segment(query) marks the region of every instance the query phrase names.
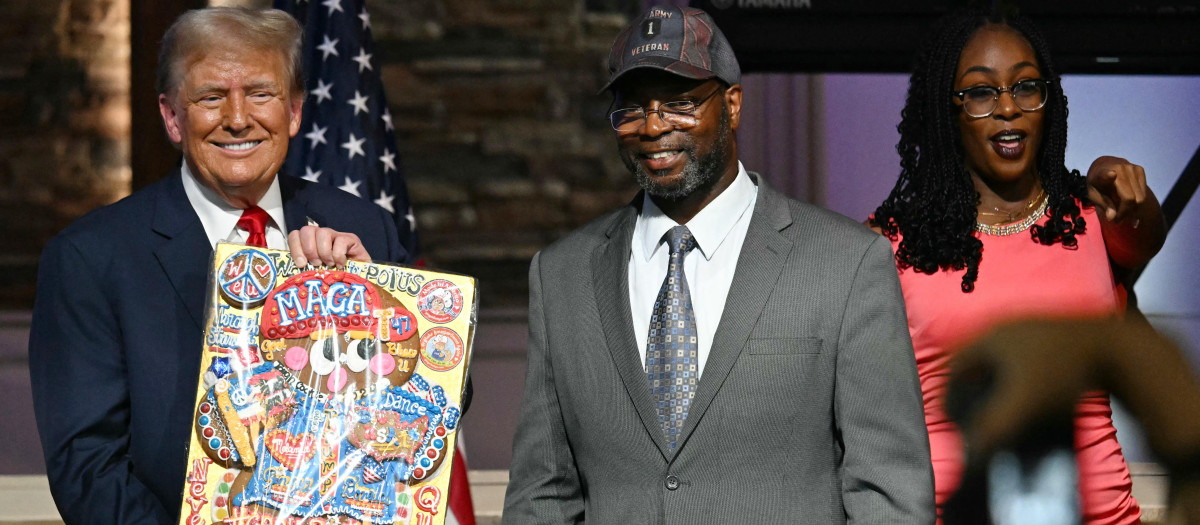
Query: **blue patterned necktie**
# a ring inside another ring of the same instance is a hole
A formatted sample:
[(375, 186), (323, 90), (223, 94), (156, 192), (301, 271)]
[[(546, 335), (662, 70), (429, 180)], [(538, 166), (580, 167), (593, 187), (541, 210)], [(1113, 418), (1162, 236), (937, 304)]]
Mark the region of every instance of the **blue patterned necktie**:
[(656, 402), (660, 423), (670, 448), (674, 450), (679, 433), (687, 416), (690, 403), (695, 393), (698, 379), (698, 350), (696, 322), (689, 289), (684, 272), (684, 258), (697, 245), (687, 226), (676, 226), (667, 232), (670, 254), (667, 273), (656, 299), (650, 322), (646, 358), (646, 370), (652, 395)]

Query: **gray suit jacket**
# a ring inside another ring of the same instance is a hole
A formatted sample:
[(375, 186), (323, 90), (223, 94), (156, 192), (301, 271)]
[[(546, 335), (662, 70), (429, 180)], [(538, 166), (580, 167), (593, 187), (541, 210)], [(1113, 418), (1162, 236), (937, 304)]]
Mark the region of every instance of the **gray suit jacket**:
[(631, 325), (627, 271), (640, 196), (630, 205), (603, 216), (534, 256), (530, 272), (529, 348), (525, 392), (518, 424), (503, 520), (505, 524), (579, 523), (620, 524), (797, 523), (933, 523), (935, 514), (932, 474), (918, 380), (898, 281), (888, 240), (843, 216), (784, 197), (751, 174), (760, 191), (714, 343), (674, 454), (666, 447)]

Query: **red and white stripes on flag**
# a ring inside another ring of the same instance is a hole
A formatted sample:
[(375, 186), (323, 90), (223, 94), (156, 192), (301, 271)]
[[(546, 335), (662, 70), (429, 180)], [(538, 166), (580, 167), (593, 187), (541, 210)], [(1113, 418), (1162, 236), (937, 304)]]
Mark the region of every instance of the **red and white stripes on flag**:
[(448, 500), (446, 525), (476, 525), (470, 487), (468, 477), (467, 457), (464, 453), (461, 430), (460, 428), (452, 469), (448, 493)]

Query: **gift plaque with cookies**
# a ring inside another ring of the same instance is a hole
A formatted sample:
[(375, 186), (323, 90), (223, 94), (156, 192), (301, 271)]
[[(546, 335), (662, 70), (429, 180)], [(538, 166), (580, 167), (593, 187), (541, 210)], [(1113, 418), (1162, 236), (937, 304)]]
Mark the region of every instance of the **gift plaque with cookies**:
[(288, 252), (221, 243), (214, 252), (204, 344), (180, 524), (436, 525), (444, 522), (450, 473), (477, 308), (476, 282), (470, 277), (385, 264), (349, 262), (345, 268), (296, 268)]

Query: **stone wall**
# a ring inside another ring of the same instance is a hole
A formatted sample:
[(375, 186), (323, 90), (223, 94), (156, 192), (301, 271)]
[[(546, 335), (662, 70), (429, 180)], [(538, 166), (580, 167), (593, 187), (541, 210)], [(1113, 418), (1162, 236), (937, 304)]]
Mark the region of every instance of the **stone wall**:
[(32, 304), (37, 258), (46, 240), (80, 214), (100, 205), (115, 201), (129, 191), (130, 174), (128, 156), (130, 140), (129, 92), (129, 0), (39, 0), (0, 2), (0, 20), (6, 21), (0, 28), (0, 241), (6, 249), (0, 255), (0, 308), (27, 308)]
[(527, 263), (535, 252), (562, 234), (629, 199), (634, 190), (631, 179), (616, 157), (614, 140), (603, 116), (610, 98), (594, 94), (607, 75), (605, 64), (608, 48), (627, 18), (615, 9), (589, 10), (583, 3), (557, 0), (453, 0), (422, 2), (392, 0), (371, 3), (372, 29), (383, 64), (382, 73), (392, 114), (396, 116), (400, 155), (422, 237), (423, 254), (436, 266), (480, 277), (483, 308), (525, 305)]
[(420, 229), (423, 254), (433, 266), (479, 277), (481, 309), (471, 366), (476, 396), (463, 428), (472, 468), (507, 469), (524, 376), (528, 263), (536, 251), (612, 207), (628, 202), (635, 192), (635, 183), (617, 158), (614, 138), (605, 116), (611, 97), (595, 94), (607, 76), (606, 59), (611, 42), (639, 3), (547, 0), (511, 0), (371, 1), (372, 28), (389, 104), (396, 119), (400, 157)]

